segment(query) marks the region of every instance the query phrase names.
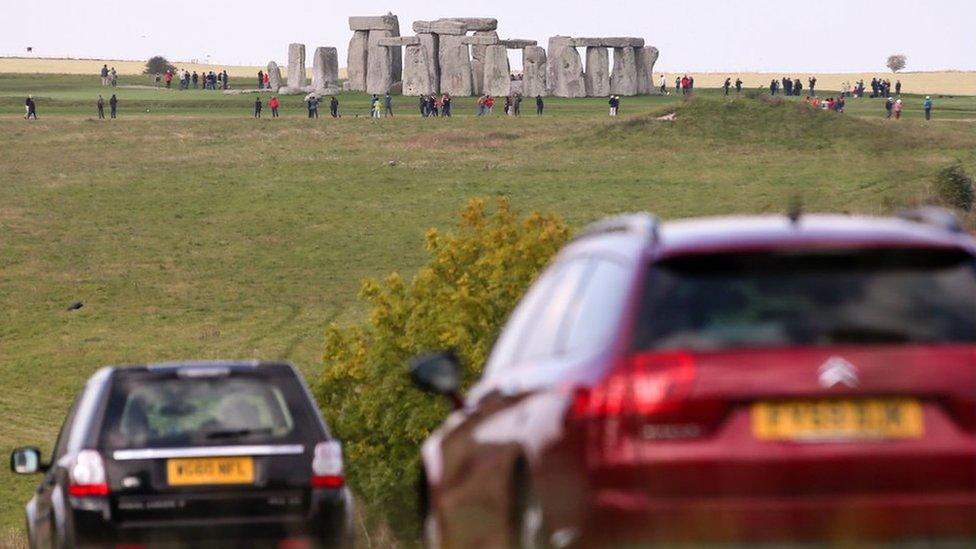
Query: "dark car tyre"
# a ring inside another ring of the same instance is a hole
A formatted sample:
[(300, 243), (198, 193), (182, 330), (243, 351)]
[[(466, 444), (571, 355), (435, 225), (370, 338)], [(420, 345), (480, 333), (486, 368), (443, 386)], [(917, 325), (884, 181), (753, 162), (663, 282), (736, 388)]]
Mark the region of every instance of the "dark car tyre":
[(515, 486), (511, 525), (510, 546), (514, 548), (519, 547), (523, 549), (540, 549), (549, 547), (545, 533), (546, 532), (542, 507), (531, 486), (531, 482), (520, 474), (521, 479), (516, 482)]

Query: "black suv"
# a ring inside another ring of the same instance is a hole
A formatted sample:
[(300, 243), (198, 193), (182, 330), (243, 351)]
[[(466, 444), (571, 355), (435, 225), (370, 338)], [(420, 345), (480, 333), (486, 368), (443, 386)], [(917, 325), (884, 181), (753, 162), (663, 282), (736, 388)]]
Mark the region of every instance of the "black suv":
[(91, 377), (75, 401), (63, 425), (49, 463), (44, 463), (37, 448), (19, 448), (11, 456), (11, 469), (18, 474), (46, 473), (26, 509), (30, 547), (153, 546), (159, 545), (305, 547), (350, 545), (352, 536), (352, 498), (344, 483), (342, 447), (329, 433), (306, 386), (292, 365), (251, 362), (197, 362), (102, 368)]

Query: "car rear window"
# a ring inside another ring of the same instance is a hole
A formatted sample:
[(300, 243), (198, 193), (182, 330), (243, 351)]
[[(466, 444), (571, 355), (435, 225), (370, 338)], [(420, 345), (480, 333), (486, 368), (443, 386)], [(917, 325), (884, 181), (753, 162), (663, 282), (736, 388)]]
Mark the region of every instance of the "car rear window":
[(973, 257), (961, 251), (918, 249), (884, 249), (880, 250), (845, 250), (792, 253), (779, 252), (685, 256), (655, 264), (649, 271), (635, 331), (636, 349), (681, 349), (696, 350), (803, 345), (976, 343), (976, 268)]
[(129, 372), (119, 371), (115, 378), (106, 408), (101, 434), (101, 447), (109, 449), (293, 442), (302, 442), (314, 435), (318, 422), (302, 387), (294, 376), (261, 372), (231, 373), (213, 376), (181, 376), (174, 373), (161, 374), (150, 371)]

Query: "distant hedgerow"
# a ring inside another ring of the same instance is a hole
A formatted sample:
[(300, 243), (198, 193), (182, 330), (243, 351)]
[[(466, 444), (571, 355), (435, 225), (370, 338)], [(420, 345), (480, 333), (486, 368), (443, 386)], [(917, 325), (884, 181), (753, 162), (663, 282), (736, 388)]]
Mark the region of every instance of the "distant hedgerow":
[(936, 178), (935, 191), (940, 200), (953, 207), (966, 211), (972, 211), (974, 204), (974, 183), (972, 178), (968, 175), (960, 164), (954, 164), (940, 170)]
[(478, 377), (502, 323), (533, 279), (567, 239), (568, 229), (557, 216), (533, 213), (521, 218), (513, 212), (507, 199), (499, 199), (492, 211), (484, 199), (473, 199), (461, 210), (459, 224), (453, 232), (444, 234), (432, 228), (425, 236), (429, 262), (409, 281), (394, 272), (383, 280), (364, 280), (360, 295), (369, 305), (368, 319), (357, 325), (342, 327), (331, 324), (325, 334), (324, 370), (314, 389), (323, 413), (338, 437), (344, 442), (350, 484), (363, 499), (371, 516), (384, 519), (400, 536), (416, 538), (418, 521), (417, 492), (420, 444), (443, 419), (448, 411), (445, 403), (411, 387), (405, 365), (410, 357), (427, 351), (452, 348), (462, 363), (466, 385)]

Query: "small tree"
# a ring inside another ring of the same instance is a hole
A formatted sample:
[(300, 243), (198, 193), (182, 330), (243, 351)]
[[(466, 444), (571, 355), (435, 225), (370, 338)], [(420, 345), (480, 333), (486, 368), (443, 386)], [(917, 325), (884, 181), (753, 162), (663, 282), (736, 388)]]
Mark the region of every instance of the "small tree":
[(895, 54), (888, 57), (886, 64), (889, 69), (896, 73), (902, 70), (906, 67), (907, 63), (907, 57), (902, 54)]
[(154, 56), (147, 61), (145, 71), (144, 69), (144, 74), (160, 74), (164, 73), (168, 70), (172, 70), (175, 71), (175, 67), (163, 56)]
[(417, 496), (420, 444), (448, 413), (445, 403), (410, 386), (405, 362), (411, 357), (425, 351), (453, 348), (463, 364), (465, 385), (479, 377), (490, 348), (506, 316), (534, 278), (566, 240), (569, 231), (557, 216), (533, 213), (523, 217), (513, 212), (504, 198), (491, 210), (486, 200), (474, 199), (461, 212), (457, 229), (447, 234), (431, 229), (425, 237), (429, 261), (409, 280), (394, 273), (382, 280), (365, 280), (360, 293), (370, 311), (365, 320), (350, 326), (331, 325), (325, 332), (324, 370), (316, 385), (316, 394), (324, 415), (345, 446), (349, 480), (375, 518), (382, 517), (403, 538), (416, 537)]

